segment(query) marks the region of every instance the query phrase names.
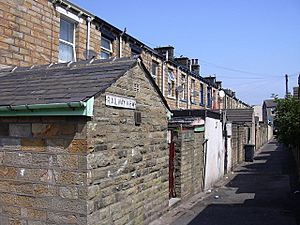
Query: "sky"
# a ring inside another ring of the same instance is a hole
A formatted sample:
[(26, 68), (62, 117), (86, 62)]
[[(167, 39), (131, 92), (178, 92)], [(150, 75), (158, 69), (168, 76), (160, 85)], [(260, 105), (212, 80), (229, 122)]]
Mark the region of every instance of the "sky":
[(200, 63), (202, 76), (215, 75), (222, 83), (223, 88), (229, 88), (236, 91), (237, 98), (251, 105), (262, 104), (264, 99), (270, 99), (272, 92), (282, 98), (285, 94), (285, 74), (289, 75), (289, 91), (293, 92), (292, 87), (297, 86), (297, 79), (300, 72), (300, 0), (188, 0), (184, 1), (166, 0), (139, 1), (135, 0), (121, 1), (71, 0), (71, 2), (101, 18), (121, 30), (127, 29), (127, 33), (151, 47), (167, 46), (171, 44), (175, 49), (175, 56), (186, 56), (190, 58), (198, 58)]

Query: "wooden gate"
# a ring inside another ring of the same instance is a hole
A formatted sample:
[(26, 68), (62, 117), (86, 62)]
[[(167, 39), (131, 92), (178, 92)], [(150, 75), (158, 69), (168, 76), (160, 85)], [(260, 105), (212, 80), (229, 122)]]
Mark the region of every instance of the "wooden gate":
[(175, 184), (175, 175), (176, 177), (175, 170), (175, 145), (174, 136), (174, 132), (175, 131), (171, 130), (171, 134), (169, 146), (169, 198), (174, 198), (176, 197)]

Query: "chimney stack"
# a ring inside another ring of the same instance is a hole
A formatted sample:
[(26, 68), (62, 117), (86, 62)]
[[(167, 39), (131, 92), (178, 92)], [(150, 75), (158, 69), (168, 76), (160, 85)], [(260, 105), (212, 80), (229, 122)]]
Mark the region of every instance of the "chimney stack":
[(198, 75), (200, 75), (200, 65), (198, 63), (198, 59), (192, 59), (191, 70), (193, 72), (197, 74)]
[(158, 47), (153, 49), (156, 50), (158, 53), (163, 55), (167, 61), (169, 60), (173, 60), (174, 58), (174, 47), (172, 46), (167, 46), (163, 47)]
[(190, 65), (190, 61), (188, 57), (178, 57), (180, 58), (176, 58), (174, 59), (176, 63), (177, 63), (182, 66), (183, 66), (188, 69), (189, 69)]

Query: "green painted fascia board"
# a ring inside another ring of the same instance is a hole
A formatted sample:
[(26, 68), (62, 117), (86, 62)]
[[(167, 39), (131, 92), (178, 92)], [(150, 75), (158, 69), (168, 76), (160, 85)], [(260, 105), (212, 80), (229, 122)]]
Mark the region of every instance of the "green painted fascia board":
[(93, 113), (94, 97), (93, 97), (89, 99), (89, 100), (85, 102), (82, 101), (78, 102), (64, 103), (42, 104), (28, 105), (10, 106), (12, 107), (5, 106), (1, 106), (0, 109), (0, 116), (87, 116), (92, 117)]
[(194, 132), (204, 132), (205, 131), (205, 127), (203, 126), (199, 126), (201, 127), (196, 127), (194, 128)]

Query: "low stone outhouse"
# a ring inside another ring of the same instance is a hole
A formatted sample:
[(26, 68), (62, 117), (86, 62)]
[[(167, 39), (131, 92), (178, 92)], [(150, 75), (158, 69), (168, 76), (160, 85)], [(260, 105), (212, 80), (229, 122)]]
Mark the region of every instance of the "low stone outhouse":
[(108, 224), (146, 224), (150, 221), (159, 217), (168, 208), (168, 154), (167, 131), (168, 126), (167, 115), (169, 111), (167, 104), (151, 76), (139, 59), (96, 60), (22, 68), (4, 69), (0, 71), (0, 224), (54, 225), (63, 224), (93, 225)]

